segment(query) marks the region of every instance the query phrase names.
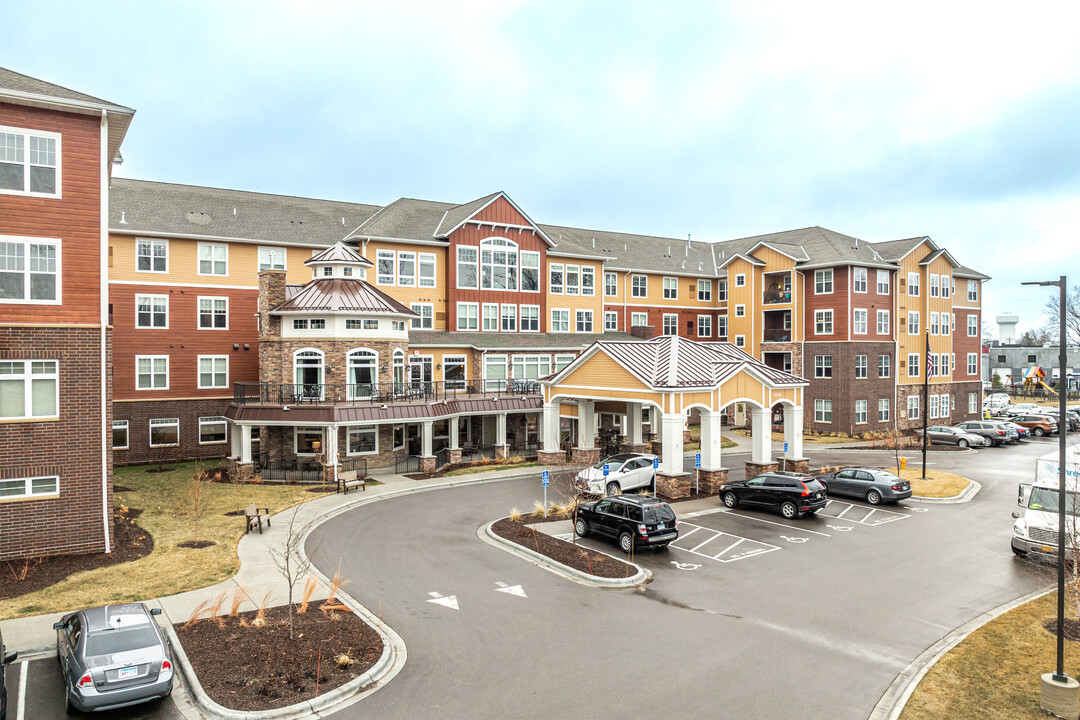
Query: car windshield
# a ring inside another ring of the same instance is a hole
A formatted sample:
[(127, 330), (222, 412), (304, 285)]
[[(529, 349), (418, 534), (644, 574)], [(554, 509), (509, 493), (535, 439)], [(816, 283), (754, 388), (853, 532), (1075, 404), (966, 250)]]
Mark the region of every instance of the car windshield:
[(88, 634), (86, 641), (86, 656), (92, 656), (108, 655), (154, 646), (160, 643), (158, 636), (149, 624), (121, 628), (104, 630)]
[(609, 471), (613, 471), (621, 467), (624, 461), (624, 459), (608, 458), (599, 461), (592, 467), (595, 469), (602, 470), (605, 464), (609, 465)]
[(644, 508), (646, 523), (664, 523), (676, 520), (673, 510), (668, 505), (656, 505), (650, 506)]
[[(1029, 498), (1028, 509), (1051, 512), (1057, 512), (1059, 508), (1058, 501), (1058, 488), (1033, 487)], [(1066, 509), (1067, 514), (1074, 516), (1080, 516), (1080, 499), (1076, 492), (1067, 492), (1068, 499)]]

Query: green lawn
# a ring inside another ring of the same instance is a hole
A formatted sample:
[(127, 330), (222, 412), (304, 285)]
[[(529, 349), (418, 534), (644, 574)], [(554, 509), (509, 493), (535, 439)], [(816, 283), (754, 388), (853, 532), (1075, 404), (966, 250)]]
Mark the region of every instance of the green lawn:
[[(701, 429), (699, 424), (697, 425), (689, 425), (688, 428), (690, 432), (691, 441), (684, 444), (684, 451), (687, 452), (700, 450), (700, 439)], [(721, 449), (725, 449), (737, 447), (737, 443), (725, 437), (721, 437)]]

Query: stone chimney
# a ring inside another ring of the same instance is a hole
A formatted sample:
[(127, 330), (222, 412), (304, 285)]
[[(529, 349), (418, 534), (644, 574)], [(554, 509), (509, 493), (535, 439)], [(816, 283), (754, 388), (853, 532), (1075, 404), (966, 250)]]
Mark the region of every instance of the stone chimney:
[(259, 281), (259, 297), (258, 301), (259, 319), (259, 334), (260, 340), (269, 337), (279, 337), (281, 333), (281, 321), (280, 317), (269, 315), (269, 310), (285, 302), (286, 298), (286, 271), (277, 269), (262, 270), (258, 275)]

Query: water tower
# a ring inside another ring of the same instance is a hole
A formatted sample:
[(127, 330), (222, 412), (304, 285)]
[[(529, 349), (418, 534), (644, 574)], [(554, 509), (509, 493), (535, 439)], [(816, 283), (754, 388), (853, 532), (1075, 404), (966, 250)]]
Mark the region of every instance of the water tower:
[(1019, 316), (1009, 313), (995, 317), (998, 328), (998, 332), (999, 340), (1002, 345), (1010, 345), (1016, 343), (1016, 329), (1019, 322)]

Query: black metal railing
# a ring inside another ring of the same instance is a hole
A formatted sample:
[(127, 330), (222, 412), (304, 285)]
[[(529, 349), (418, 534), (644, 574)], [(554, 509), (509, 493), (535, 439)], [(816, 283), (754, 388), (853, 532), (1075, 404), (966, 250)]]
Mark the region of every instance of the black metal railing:
[(763, 332), (762, 342), (786, 342), (790, 340), (791, 336), (791, 330), (775, 329), (765, 329)]
[(395, 459), (395, 474), (415, 473), (420, 471), (419, 456), (413, 455), (402, 455)]
[(510, 396), (538, 396), (542, 393), (539, 383), (531, 380), (504, 380), (445, 381), (357, 384), (312, 384), (234, 383), (234, 403), (241, 405), (253, 404), (266, 405), (311, 405), (374, 404), (440, 401), (445, 400)]
[(446, 447), (435, 452), (434, 456), (435, 458), (435, 468), (439, 469), (443, 467), (447, 464), (448, 451)]
[(774, 290), (776, 289), (763, 292), (763, 303), (766, 304), (791, 303), (791, 294), (790, 289), (782, 290)]
[(358, 478), (363, 478), (367, 476), (367, 471), (368, 463), (367, 458), (346, 458), (339, 461), (338, 473), (349, 472), (355, 471)]
[(263, 458), (254, 463), (254, 472), (265, 482), (281, 482), (314, 483), (321, 482), (323, 477), (323, 469), (321, 464), (315, 461), (301, 460), (271, 460)]

